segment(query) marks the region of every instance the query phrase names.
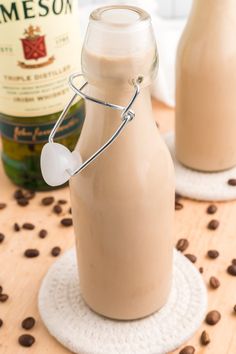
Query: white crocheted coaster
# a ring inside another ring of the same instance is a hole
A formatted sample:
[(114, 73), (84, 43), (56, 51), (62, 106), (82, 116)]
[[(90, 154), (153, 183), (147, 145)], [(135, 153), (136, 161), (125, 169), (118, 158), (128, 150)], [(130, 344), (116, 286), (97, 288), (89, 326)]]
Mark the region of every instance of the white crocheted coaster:
[(177, 348), (191, 337), (201, 324), (204, 317), (207, 305), (207, 299), (206, 288), (199, 272), (188, 259), (175, 250), (174, 257), (174, 274), (172, 290), (167, 304), (157, 313), (144, 319), (133, 321), (117, 321), (104, 318), (91, 311), (81, 297), (77, 268), (75, 250), (71, 249), (52, 265), (44, 279), (39, 294), (39, 311), (44, 322), (49, 331), (56, 339), (73, 352), (81, 354), (164, 354)]
[(204, 201), (223, 201), (236, 199), (236, 187), (228, 185), (228, 180), (232, 178), (235, 179), (236, 177), (236, 167), (225, 171), (219, 172), (209, 172), (211, 173), (203, 172), (199, 172), (188, 168), (183, 165), (176, 159), (175, 154), (174, 133), (172, 132), (164, 135), (165, 140), (171, 153), (175, 168), (176, 180), (176, 192), (183, 196), (188, 198), (193, 199)]

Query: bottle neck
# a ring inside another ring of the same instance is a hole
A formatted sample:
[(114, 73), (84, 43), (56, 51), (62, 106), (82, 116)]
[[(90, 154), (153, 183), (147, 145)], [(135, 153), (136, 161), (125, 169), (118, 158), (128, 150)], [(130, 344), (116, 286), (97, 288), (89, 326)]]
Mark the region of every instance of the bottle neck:
[[(114, 134), (121, 122), (121, 112), (94, 103), (86, 100), (86, 116), (80, 139), (79, 138), (78, 147), (82, 155), (83, 159), (87, 158), (106, 142)], [(138, 143), (140, 136), (145, 137), (148, 141), (148, 136), (155, 131), (155, 126), (152, 109), (150, 90), (148, 87), (142, 89), (135, 102), (132, 108), (135, 114), (134, 118), (120, 135), (115, 144), (115, 146), (121, 146), (125, 151), (129, 150), (132, 145)], [(89, 86), (88, 89), (88, 94), (99, 99), (112, 103), (124, 106), (128, 104), (133, 94), (133, 91), (124, 93), (122, 90), (118, 90), (110, 92), (98, 89), (97, 87)]]
[[(88, 93), (90, 96), (100, 100), (124, 107), (128, 105), (133, 96), (135, 92), (135, 88), (132, 86), (127, 90), (117, 87), (109, 87), (98, 88), (89, 84)], [(88, 101), (86, 101), (86, 107), (87, 117), (99, 114), (100, 118), (99, 121), (104, 120), (111, 121), (111, 120), (116, 122), (120, 121), (122, 112)], [(149, 118), (149, 114), (147, 117), (145, 112), (149, 112), (151, 108), (151, 101), (150, 86), (145, 86), (147, 87), (140, 88), (140, 92), (135, 101), (131, 109), (135, 111), (135, 115), (140, 117), (139, 119), (145, 120)]]

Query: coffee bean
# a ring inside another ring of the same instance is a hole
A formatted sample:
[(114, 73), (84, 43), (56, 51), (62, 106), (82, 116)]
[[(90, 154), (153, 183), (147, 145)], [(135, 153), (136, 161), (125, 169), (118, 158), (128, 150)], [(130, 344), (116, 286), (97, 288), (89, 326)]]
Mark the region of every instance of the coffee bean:
[(40, 230), (38, 235), (39, 235), (40, 238), (44, 239), (47, 235), (48, 234), (47, 230), (43, 229), (41, 230)]
[(14, 199), (18, 200), (19, 199), (24, 198), (24, 195), (23, 190), (19, 189), (17, 189), (14, 193), (13, 195)]
[(61, 248), (59, 247), (54, 247), (51, 251), (51, 255), (55, 257), (59, 256), (61, 252)]
[(30, 347), (34, 344), (35, 340), (35, 339), (32, 335), (24, 334), (20, 336), (18, 340), (19, 344), (24, 347)]
[(19, 198), (21, 199), (17, 199), (17, 203), (19, 206), (23, 206), (23, 207), (28, 205), (29, 203), (28, 199), (24, 198)]
[(175, 210), (179, 210), (183, 209), (183, 204), (181, 204), (181, 203), (177, 201), (176, 203), (175, 201)]
[(40, 253), (39, 252), (37, 249), (28, 249), (24, 252), (24, 256), (28, 258), (33, 258), (38, 257)]
[(183, 348), (179, 353), (180, 354), (194, 354), (195, 352), (195, 348), (192, 346), (187, 346)]
[(236, 314), (236, 304), (234, 307), (234, 311)]
[(192, 263), (196, 263), (197, 259), (197, 257), (195, 255), (191, 254), (185, 254), (185, 257), (189, 259)]
[(181, 238), (183, 239), (179, 239), (177, 243), (176, 248), (177, 250), (183, 252), (187, 249), (189, 245), (189, 241), (187, 239)]
[(63, 205), (68, 203), (67, 200), (61, 199), (59, 201), (58, 199), (58, 204), (59, 204)]
[(216, 230), (219, 226), (219, 221), (217, 220), (213, 220), (215, 219), (211, 220), (208, 224), (208, 229), (211, 230)]
[(180, 193), (175, 192), (175, 200), (178, 201), (183, 197), (179, 194)]
[(3, 321), (4, 320), (0, 319), (0, 329), (3, 325)]
[(207, 324), (211, 325), (215, 325), (219, 322), (221, 318), (221, 314), (216, 310), (212, 311), (210, 311), (207, 315), (205, 320)]
[(213, 277), (210, 277), (209, 283), (211, 287), (211, 288), (215, 289), (219, 288), (220, 284), (220, 282), (216, 277), (212, 276)]
[(236, 179), (229, 179), (228, 181), (228, 185), (232, 186), (236, 186)]
[(60, 214), (62, 211), (62, 209), (60, 205), (55, 205), (53, 208), (53, 212), (57, 214)]
[(31, 223), (25, 223), (22, 225), (23, 229), (30, 230), (31, 230), (35, 229), (35, 225)]
[(205, 331), (203, 331), (200, 338), (201, 344), (205, 346), (209, 344), (210, 343), (210, 339), (209, 334)]
[(4, 303), (5, 302), (9, 299), (9, 296), (6, 294), (1, 293), (0, 296), (0, 302)]
[(200, 266), (199, 271), (202, 275), (204, 271), (204, 269), (205, 268), (201, 267)]
[(209, 250), (207, 254), (209, 258), (214, 259), (215, 259), (219, 256), (219, 252), (216, 250)]
[(5, 237), (6, 236), (2, 233), (0, 233), (0, 243), (2, 243), (4, 241)]
[(7, 204), (5, 203), (0, 203), (0, 210), (2, 210), (6, 208)]
[(72, 226), (73, 223), (72, 218), (65, 218), (61, 220), (61, 225), (65, 226), (66, 227)]
[(31, 190), (28, 190), (24, 193), (24, 197), (29, 200), (33, 199), (35, 197), (36, 193), (36, 192)]
[(16, 232), (19, 232), (20, 231), (20, 227), (18, 223), (14, 223), (14, 226), (13, 227)]
[(232, 264), (234, 265), (230, 265), (227, 269), (227, 271), (230, 275), (235, 276), (236, 276), (236, 265)]
[(46, 197), (41, 200), (42, 205), (47, 206), (48, 206), (54, 203), (54, 199), (55, 201), (54, 197)]
[(32, 317), (28, 317), (23, 320), (21, 325), (23, 329), (27, 330), (31, 330), (35, 325), (36, 322), (34, 318)]
[(212, 204), (208, 206), (207, 211), (208, 214), (215, 214), (217, 210), (217, 206), (213, 204)]
[(232, 262), (233, 265), (236, 265), (236, 259), (233, 259)]
[(70, 213), (68, 214), (72, 214), (72, 208), (69, 208), (68, 212)]

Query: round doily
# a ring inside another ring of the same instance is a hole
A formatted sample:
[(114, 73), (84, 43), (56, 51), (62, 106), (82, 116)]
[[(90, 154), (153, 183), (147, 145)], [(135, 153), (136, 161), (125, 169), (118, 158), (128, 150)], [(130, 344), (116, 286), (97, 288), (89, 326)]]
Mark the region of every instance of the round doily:
[(190, 261), (176, 250), (174, 256), (174, 273), (172, 290), (167, 304), (157, 313), (144, 319), (133, 321), (117, 321), (104, 318), (96, 314), (88, 308), (81, 296), (77, 268), (75, 250), (71, 249), (52, 265), (44, 279), (39, 294), (39, 311), (44, 322), (49, 331), (56, 339), (73, 352), (81, 354), (163, 354), (173, 350), (180, 346), (192, 336), (201, 324), (205, 314), (207, 303), (206, 289), (200, 274)]
[(176, 192), (183, 196), (188, 198), (193, 199), (204, 201), (223, 201), (236, 199), (236, 187), (230, 186), (227, 184), (228, 180), (232, 178), (236, 178), (236, 167), (225, 171), (217, 172), (201, 172), (193, 170), (188, 168), (183, 165), (176, 159), (175, 155), (174, 132), (165, 134), (164, 138), (170, 151), (174, 164), (175, 168), (176, 180)]

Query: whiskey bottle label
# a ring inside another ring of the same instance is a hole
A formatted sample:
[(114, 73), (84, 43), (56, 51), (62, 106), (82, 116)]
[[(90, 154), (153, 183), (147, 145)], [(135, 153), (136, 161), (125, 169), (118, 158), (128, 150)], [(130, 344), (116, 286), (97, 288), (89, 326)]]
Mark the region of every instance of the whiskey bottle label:
[[(12, 141), (19, 143), (32, 144), (43, 143), (47, 142), (49, 136), (54, 126), (55, 122), (37, 124), (37, 119), (34, 124), (30, 123), (19, 123), (19, 121), (15, 122), (8, 120), (0, 119), (0, 129), (2, 136)], [(78, 130), (78, 134), (82, 128), (83, 122), (83, 110), (77, 110), (76, 114), (74, 113), (66, 118), (58, 129), (56, 134), (55, 139), (65, 138)]]
[(4, 114), (17, 117), (34, 117), (48, 115), (62, 110), (71, 96), (71, 92), (68, 86), (68, 76), (73, 72), (80, 71), (80, 55), (79, 24), (76, 0), (22, 0), (16, 1), (0, 0), (0, 111)]

